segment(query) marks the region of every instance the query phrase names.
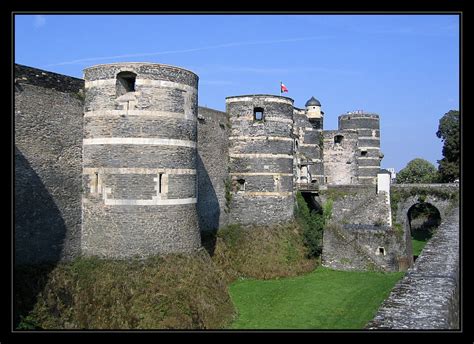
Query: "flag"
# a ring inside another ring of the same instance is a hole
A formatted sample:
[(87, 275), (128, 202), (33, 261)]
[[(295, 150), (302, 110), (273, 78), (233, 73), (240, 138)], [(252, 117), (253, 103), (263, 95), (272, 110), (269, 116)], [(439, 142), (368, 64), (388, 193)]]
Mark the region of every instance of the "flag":
[(286, 86), (282, 83), (281, 84), (281, 89), (280, 93), (288, 92), (288, 90)]

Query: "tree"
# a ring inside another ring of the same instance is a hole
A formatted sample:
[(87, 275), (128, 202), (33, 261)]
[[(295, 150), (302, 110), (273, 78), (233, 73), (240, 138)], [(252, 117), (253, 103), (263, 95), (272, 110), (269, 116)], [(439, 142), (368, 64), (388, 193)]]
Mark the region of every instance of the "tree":
[(459, 111), (455, 110), (451, 110), (440, 119), (438, 130), (435, 135), (442, 140), (444, 144), (442, 150), (443, 158), (438, 161), (440, 180), (443, 182), (452, 182), (460, 177), (460, 136), (459, 115)]
[(423, 159), (419, 158), (415, 158), (408, 163), (406, 167), (401, 170), (397, 175), (396, 179), (397, 183), (433, 183), (437, 181), (438, 177), (437, 171), (435, 166), (429, 162)]

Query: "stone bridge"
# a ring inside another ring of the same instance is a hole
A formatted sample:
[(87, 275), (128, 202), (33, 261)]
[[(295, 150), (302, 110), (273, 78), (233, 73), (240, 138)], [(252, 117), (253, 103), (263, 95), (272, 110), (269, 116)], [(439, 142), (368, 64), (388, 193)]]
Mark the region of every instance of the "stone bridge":
[(393, 226), (399, 226), (404, 232), (407, 249), (407, 253), (410, 258), (408, 265), (413, 266), (413, 260), (411, 240), (411, 232), (409, 214), (410, 210), (414, 206), (422, 203), (431, 205), (437, 209), (440, 215), (442, 222), (454, 208), (458, 209), (459, 191), (459, 184), (396, 184), (390, 186), (390, 199), (393, 223)]
[(396, 204), (396, 220), (402, 222), (407, 226), (408, 212), (413, 205), (422, 202), (426, 202), (436, 207), (440, 213), (442, 221), (434, 235), (428, 242), (413, 266), (407, 272), (403, 279), (395, 286), (390, 295), (382, 304), (375, 317), (365, 328), (370, 329), (459, 329), (459, 245), (460, 241), (459, 222), (460, 209), (458, 205), (459, 188), (458, 184), (416, 185), (392, 185), (392, 197)]

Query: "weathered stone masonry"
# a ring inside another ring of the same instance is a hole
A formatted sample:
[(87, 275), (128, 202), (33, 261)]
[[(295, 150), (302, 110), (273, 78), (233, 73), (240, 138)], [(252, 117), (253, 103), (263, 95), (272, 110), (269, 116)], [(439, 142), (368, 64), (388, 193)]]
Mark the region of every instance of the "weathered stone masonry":
[(196, 206), (197, 200), (196, 168), (197, 128), (197, 86), (198, 78), (194, 73), (178, 68), (164, 65), (140, 63), (125, 63), (95, 66), (85, 69), (85, 89), (83, 159), (83, 205), (82, 254), (114, 258), (139, 257), (174, 252), (186, 252), (200, 247), (200, 239)]
[(338, 270), (348, 270), (403, 271), (407, 269), (408, 254), (404, 231), (397, 232), (390, 225), (390, 205), (386, 201), (386, 193), (377, 194), (374, 187), (367, 185), (339, 185), (328, 187), (326, 191), (321, 191), (321, 200), (326, 203), (329, 199), (333, 200), (332, 217), (324, 232), (322, 260), (323, 265)]
[(395, 286), (390, 295), (382, 304), (375, 317), (365, 328), (369, 329), (377, 329), (381, 330), (388, 329), (460, 329), (459, 314), (459, 235), (459, 209), (453, 209), (442, 222), (435, 234), (426, 245), (414, 265), (400, 282)]
[(230, 223), (251, 224), (270, 224), (288, 221), (293, 218), (294, 204), (293, 177), (293, 99), (269, 95), (251, 95), (247, 96), (226, 97), (226, 111), (229, 115), (231, 127), (229, 139), (229, 166), (232, 198), (229, 219)]
[(333, 185), (354, 184), (360, 184), (375, 185), (378, 171), (380, 171), (380, 163), (383, 155), (380, 151), (380, 123), (379, 116), (376, 114), (357, 112), (339, 116), (339, 129), (334, 131), (324, 131), (324, 151), (325, 183)]
[(15, 264), (36, 263), (47, 261), (69, 260), (77, 256), (80, 252), (81, 218), (81, 174), (83, 91), (84, 84), (83, 80), (20, 65), (15, 65), (14, 77), (15, 97), (14, 109), (15, 143)]
[[(324, 234), (322, 261), (324, 265), (343, 270), (406, 270), (413, 262), (407, 213), (415, 203), (428, 202), (439, 210), (443, 223), (403, 280), (399, 283), (367, 328), (440, 329), (459, 327), (459, 257), (459, 220), (455, 203), (459, 185), (398, 185), (378, 194), (374, 186), (381, 162), (379, 115), (357, 112), (339, 116), (339, 130), (323, 132), (323, 114), (320, 102), (313, 97), (305, 104), (306, 109), (294, 108), (292, 99), (270, 95), (235, 96), (226, 98), (226, 113), (197, 106), (198, 77), (193, 73), (177, 67), (147, 63), (121, 63), (90, 67), (85, 70), (86, 81), (15, 64), (15, 264), (35, 264), (49, 261), (70, 260), (82, 254), (113, 258), (143, 257), (173, 252), (187, 252), (200, 247), (200, 231), (214, 231), (230, 222), (246, 225), (279, 223), (292, 220), (296, 190), (319, 194), (318, 201), (333, 199), (333, 217)], [(391, 213), (388, 191), (407, 195)]]
[(228, 139), (230, 123), (226, 113), (203, 107), (199, 107), (198, 113), (198, 150), (197, 163), (198, 185), (198, 204), (199, 226), (201, 231), (214, 231), (227, 225), (228, 220), (225, 195), (226, 193), (226, 181), (228, 178)]

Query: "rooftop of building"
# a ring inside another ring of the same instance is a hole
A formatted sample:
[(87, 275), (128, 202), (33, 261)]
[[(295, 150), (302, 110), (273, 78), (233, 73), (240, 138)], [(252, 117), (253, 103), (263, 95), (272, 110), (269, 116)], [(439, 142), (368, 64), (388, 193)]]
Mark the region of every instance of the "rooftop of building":
[(321, 106), (321, 103), (313, 96), (305, 103), (305, 107), (312, 106)]

